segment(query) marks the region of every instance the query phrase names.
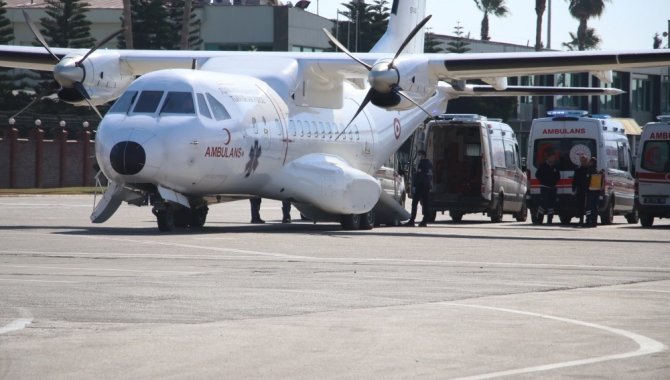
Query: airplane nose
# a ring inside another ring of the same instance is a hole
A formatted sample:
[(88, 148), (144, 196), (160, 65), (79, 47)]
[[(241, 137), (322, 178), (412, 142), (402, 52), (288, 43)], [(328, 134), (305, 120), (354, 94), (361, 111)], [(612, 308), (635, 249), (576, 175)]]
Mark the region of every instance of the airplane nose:
[(144, 148), (139, 144), (133, 141), (122, 141), (113, 146), (110, 153), (110, 162), (113, 169), (118, 173), (122, 175), (133, 175), (139, 173), (145, 165), (146, 161), (146, 154)]

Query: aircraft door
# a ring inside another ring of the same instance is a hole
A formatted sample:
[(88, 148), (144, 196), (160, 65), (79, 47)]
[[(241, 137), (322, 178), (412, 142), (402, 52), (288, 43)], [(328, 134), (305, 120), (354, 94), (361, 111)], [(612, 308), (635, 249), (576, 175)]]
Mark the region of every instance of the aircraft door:
[(288, 154), (289, 142), (291, 142), (288, 132), (288, 109), (284, 101), (278, 97), (275, 93), (259, 87), (271, 104), (272, 108), (269, 112), (268, 116), (268, 120), (264, 120), (264, 136), (273, 151), (277, 155), (281, 165), (284, 165)]

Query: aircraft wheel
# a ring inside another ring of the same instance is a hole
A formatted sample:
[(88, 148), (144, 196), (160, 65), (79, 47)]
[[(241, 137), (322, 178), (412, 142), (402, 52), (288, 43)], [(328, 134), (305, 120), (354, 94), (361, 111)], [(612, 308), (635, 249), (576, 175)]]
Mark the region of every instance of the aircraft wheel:
[(202, 228), (205, 224), (208, 212), (208, 208), (209, 207), (205, 206), (203, 207), (197, 208), (191, 211), (191, 221), (190, 225), (195, 228)]
[(162, 208), (155, 210), (154, 214), (156, 215), (158, 227), (159, 231), (164, 232), (169, 232), (175, 230), (175, 225), (174, 210), (169, 204), (165, 204)]
[(360, 215), (358, 214), (349, 214), (345, 215), (341, 215), (341, 225), (344, 230), (356, 230), (359, 228), (360, 222)]
[(639, 218), (640, 220), (640, 224), (644, 227), (652, 227), (654, 221), (654, 217), (646, 214), (641, 214)]
[(173, 209), (173, 214), (174, 226), (180, 228), (185, 228), (189, 226), (191, 217), (191, 209), (183, 207), (178, 207), (177, 209)]
[(375, 210), (372, 210), (368, 212), (360, 215), (359, 228), (359, 229), (364, 230), (372, 230), (375, 224), (376, 220), (376, 215), (374, 211)]

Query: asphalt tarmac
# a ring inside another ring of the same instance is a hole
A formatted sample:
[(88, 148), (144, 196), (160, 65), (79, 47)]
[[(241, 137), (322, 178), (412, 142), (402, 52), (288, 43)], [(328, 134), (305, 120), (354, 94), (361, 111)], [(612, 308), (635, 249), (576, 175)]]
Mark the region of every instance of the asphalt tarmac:
[(414, 379), (559, 378), (670, 379), (670, 220), (658, 220), (648, 230), (617, 216), (613, 225), (592, 229), (516, 222), (507, 214), (502, 223), (494, 224), (481, 215), (466, 215), (459, 224), (440, 214), (437, 222), (425, 228), (382, 227), (369, 231), (343, 231), (338, 224), (301, 222), (294, 208), (292, 224), (281, 224), (281, 202), (262, 200), (261, 213), (267, 224), (250, 225), (249, 202), (241, 201), (212, 206), (205, 229), (159, 234), (150, 208), (125, 205), (105, 224), (90, 224), (93, 196), (0, 197), (0, 379), (207, 379)]

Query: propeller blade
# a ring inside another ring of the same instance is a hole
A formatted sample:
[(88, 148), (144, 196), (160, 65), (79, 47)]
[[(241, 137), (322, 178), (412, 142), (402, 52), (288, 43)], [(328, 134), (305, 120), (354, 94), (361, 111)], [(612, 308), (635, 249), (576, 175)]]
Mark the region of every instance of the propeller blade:
[(415, 27), (406, 38), (403, 42), (398, 51), (394, 57), (388, 67), (394, 67), (394, 62), (404, 49), (414, 37), (432, 17), (432, 15), (429, 15), (425, 18), (418, 24)]
[(397, 89), (393, 91), (403, 97), (409, 101), (414, 105), (420, 109), (430, 117), (432, 118), (433, 116), (431, 113), (426, 110), (403, 91), (399, 89)]
[(352, 55), (353, 54), (333, 36), (327, 29), (323, 28), (322, 30), (326, 35), (329, 40), (336, 46), (345, 53), (351, 58), (365, 67), (370, 71), (372, 70), (372, 66), (366, 63)]
[(335, 139), (336, 141), (340, 138), (339, 137), (343, 135), (356, 118), (363, 110), (366, 106), (372, 99), (374, 89), (370, 89), (366, 95), (366, 96), (361, 104), (355, 114), (347, 125), (338, 135)]
[(52, 83), (41, 90), (39, 94), (36, 94), (36, 97), (27, 105), (15, 114), (10, 117), (10, 119), (15, 118), (21, 114), (35, 104), (35, 103), (54, 91)]
[(51, 50), (47, 44), (44, 38), (35, 25), (28, 14), (24, 9), (23, 12), (24, 18), (29, 28), (33, 34), (38, 40), (45, 49), (55, 58), (58, 63), (60, 60)]
[(82, 96), (86, 102), (95, 112), (99, 117), (102, 121), (103, 116), (102, 115), (97, 108), (91, 101), (91, 98), (81, 82), (75, 82), (73, 86)]
[(81, 64), (86, 58), (96, 50), (114, 38), (121, 33), (125, 31), (125, 27), (120, 29), (112, 33), (103, 39), (97, 42), (92, 49), (87, 52), (77, 63), (77, 66)]

